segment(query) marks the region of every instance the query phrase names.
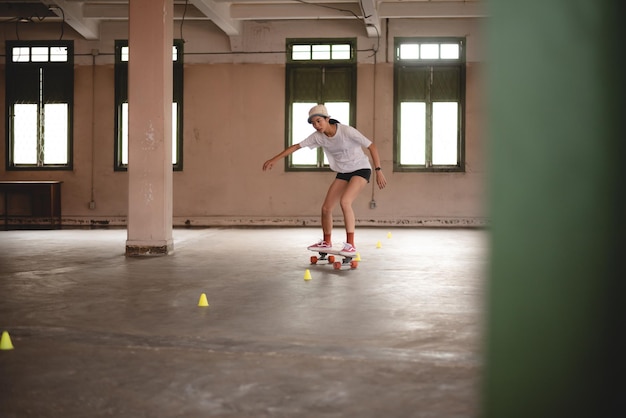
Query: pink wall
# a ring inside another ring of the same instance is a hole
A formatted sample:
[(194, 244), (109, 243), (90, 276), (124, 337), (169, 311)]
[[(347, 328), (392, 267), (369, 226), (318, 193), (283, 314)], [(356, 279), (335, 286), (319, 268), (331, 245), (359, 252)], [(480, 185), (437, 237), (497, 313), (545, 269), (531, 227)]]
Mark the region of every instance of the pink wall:
[[(486, 222), (484, 184), (483, 92), (480, 71), (482, 64), (479, 21), (453, 19), (442, 21), (402, 21), (389, 28), (389, 41), (382, 40), (375, 71), (371, 54), (359, 54), (357, 97), (357, 128), (377, 143), (389, 185), (384, 191), (375, 190), (376, 209), (369, 209), (373, 189), (368, 187), (354, 204), (359, 223), (369, 225), (393, 223), (412, 225), (482, 225)], [(174, 225), (234, 225), (317, 224), (320, 205), (333, 174), (329, 173), (285, 173), (281, 163), (270, 172), (261, 172), (263, 162), (284, 148), (284, 55), (232, 56), (191, 54), (185, 57), (184, 91), (184, 171), (173, 174)], [(394, 36), (444, 36), (468, 36), (468, 54), (466, 105), (466, 173), (393, 173), (393, 66), (392, 53)], [(113, 171), (114, 97), (113, 39), (127, 39), (124, 25), (113, 24), (103, 29), (98, 45), (75, 38), (77, 54), (99, 48), (94, 70), (91, 56), (78, 57), (75, 71), (74, 171), (6, 172), (3, 162), (0, 168), (0, 180), (53, 179), (63, 181), (63, 218), (66, 225), (99, 222), (125, 226), (128, 201), (128, 174)], [(258, 49), (274, 50), (289, 37), (319, 36), (308, 23), (281, 22), (263, 25), (266, 39)], [(225, 36), (212, 28), (189, 26), (185, 52), (228, 48)], [(250, 22), (243, 33), (259, 34), (258, 24)], [(345, 26), (336, 25), (336, 32), (324, 36), (345, 36)], [(369, 46), (375, 41), (364, 36), (358, 38), (359, 46)], [(1, 162), (5, 160), (5, 146), (0, 149)], [(94, 209), (89, 209), (93, 189)], [(0, 108), (4, 113), (4, 100), (0, 100)], [(10, 40), (10, 30), (3, 37)]]

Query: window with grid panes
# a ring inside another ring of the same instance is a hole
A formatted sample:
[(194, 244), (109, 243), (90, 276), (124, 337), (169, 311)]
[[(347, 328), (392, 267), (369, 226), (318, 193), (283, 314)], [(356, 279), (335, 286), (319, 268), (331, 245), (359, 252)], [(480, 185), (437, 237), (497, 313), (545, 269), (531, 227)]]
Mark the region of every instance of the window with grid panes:
[(6, 166), (8, 170), (29, 170), (72, 169), (72, 132), (74, 81), (73, 56), (73, 41), (6, 41), (6, 48), (6, 142)]
[(464, 119), (465, 75), (465, 40), (461, 38), (395, 38), (394, 90), (394, 155), (394, 171), (464, 171)]
[[(307, 121), (309, 109), (318, 104), (325, 104), (331, 118), (347, 125), (354, 125), (356, 110), (356, 73), (355, 40), (351, 39), (299, 40), (293, 39), (287, 41), (286, 91), (286, 147), (300, 142), (315, 131)], [(302, 148), (288, 157), (285, 162), (287, 170), (328, 170), (328, 163), (321, 148), (315, 149)]]
[[(128, 69), (129, 49), (127, 40), (117, 40), (115, 44), (116, 57), (115, 62), (115, 100), (116, 104), (115, 121), (116, 129), (114, 159), (114, 167), (116, 171), (125, 171), (128, 167)], [(181, 171), (183, 164), (182, 142), (183, 136), (183, 40), (175, 40), (172, 51), (173, 73), (172, 133), (172, 163), (174, 171)]]

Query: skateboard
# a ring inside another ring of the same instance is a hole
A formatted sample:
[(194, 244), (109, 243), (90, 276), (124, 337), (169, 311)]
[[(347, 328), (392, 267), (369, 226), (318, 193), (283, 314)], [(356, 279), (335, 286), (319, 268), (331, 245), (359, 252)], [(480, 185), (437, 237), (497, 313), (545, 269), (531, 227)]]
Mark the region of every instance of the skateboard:
[[(330, 249), (318, 250), (309, 250), (314, 252), (318, 252), (319, 256), (314, 255), (310, 257), (311, 264), (317, 264), (318, 261), (328, 261), (328, 264), (332, 264), (335, 270), (338, 270), (345, 266), (347, 266), (353, 269), (358, 268), (358, 262), (355, 257), (340, 255), (340, 249), (328, 248)], [(337, 261), (336, 256), (342, 257), (342, 261)]]

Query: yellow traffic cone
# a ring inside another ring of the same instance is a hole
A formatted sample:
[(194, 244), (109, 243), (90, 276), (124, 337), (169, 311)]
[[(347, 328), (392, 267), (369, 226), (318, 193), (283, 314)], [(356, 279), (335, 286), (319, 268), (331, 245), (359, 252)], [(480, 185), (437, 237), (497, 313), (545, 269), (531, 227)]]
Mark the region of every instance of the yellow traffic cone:
[(389, 239), (393, 238), (392, 237), (392, 233), (390, 232), (388, 232), (387, 237)]
[(382, 245), (380, 241), (378, 241), (376, 245), (377, 250), (378, 249), (382, 248)]
[(311, 280), (311, 274), (309, 269), (306, 269), (305, 272), (304, 276), (304, 280), (307, 281)]
[(14, 345), (13, 347), (8, 331), (3, 331), (3, 332), (0, 339), (0, 350), (10, 350), (14, 349)]
[(200, 307), (207, 307), (209, 306), (206, 295), (205, 293), (202, 293), (199, 300), (198, 305)]
[(360, 253), (357, 252), (355, 257), (354, 261), (361, 261), (361, 258)]

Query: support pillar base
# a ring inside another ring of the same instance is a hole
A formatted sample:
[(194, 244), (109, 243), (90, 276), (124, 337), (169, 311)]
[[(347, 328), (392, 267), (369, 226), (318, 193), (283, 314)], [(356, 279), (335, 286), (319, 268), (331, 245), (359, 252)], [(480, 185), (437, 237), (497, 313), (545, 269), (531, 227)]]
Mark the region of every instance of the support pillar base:
[(169, 243), (164, 245), (135, 245), (127, 244), (125, 254), (127, 257), (150, 256), (160, 256), (167, 255), (173, 252), (173, 243)]

